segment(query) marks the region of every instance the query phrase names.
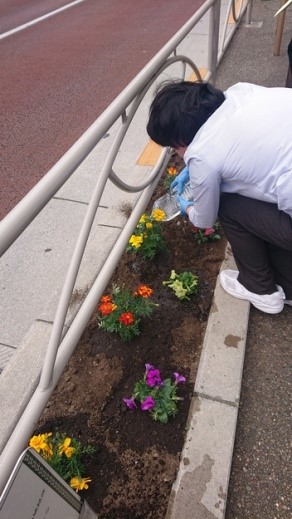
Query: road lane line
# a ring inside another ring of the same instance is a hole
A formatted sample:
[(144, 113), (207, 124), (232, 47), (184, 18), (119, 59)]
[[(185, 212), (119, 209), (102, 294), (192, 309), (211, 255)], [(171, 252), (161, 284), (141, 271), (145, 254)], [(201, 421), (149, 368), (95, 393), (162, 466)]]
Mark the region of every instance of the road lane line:
[(85, 1), (87, 0), (74, 0), (74, 1), (53, 11), (33, 20), (13, 29), (1, 34), (0, 35), (0, 40), (15, 34), (25, 29), (42, 21), (63, 11), (67, 9)]

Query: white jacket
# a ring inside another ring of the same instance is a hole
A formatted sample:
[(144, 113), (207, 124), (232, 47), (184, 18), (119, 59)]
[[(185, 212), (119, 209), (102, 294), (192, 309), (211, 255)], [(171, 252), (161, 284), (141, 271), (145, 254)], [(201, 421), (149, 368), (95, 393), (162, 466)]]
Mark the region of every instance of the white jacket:
[(268, 88), (245, 83), (238, 83), (224, 92), (226, 99), (223, 103), (199, 130), (184, 154), (184, 159), (190, 173), (191, 188), (195, 203), (189, 212), (190, 221), (196, 226), (203, 228), (211, 227), (217, 219), (219, 204), (220, 192), (236, 193), (249, 197), (277, 204), (279, 208), (292, 216), (292, 88)]

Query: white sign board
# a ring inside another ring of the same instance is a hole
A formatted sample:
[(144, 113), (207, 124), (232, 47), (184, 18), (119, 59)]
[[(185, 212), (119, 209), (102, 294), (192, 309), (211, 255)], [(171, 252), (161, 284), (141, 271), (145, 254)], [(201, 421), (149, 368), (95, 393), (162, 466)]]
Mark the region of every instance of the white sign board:
[(34, 449), (28, 448), (20, 457), (6, 486), (3, 493), (0, 497), (0, 519), (97, 519), (97, 515), (91, 510), (87, 503), (82, 501), (79, 495), (74, 491), (70, 487), (45, 461)]

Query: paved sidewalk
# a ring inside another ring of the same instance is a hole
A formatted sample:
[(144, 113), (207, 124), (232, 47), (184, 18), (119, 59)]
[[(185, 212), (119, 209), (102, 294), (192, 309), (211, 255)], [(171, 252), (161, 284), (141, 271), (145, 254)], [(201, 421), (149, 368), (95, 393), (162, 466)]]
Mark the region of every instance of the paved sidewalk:
[[(248, 329), (241, 395), (232, 467), (227, 500), (226, 519), (291, 519), (292, 513), (291, 426), (291, 358), (292, 326), (292, 308), (286, 306), (280, 315), (267, 315), (251, 307)], [(252, 22), (263, 22), (259, 28), (246, 28), (243, 23), (235, 35), (220, 65), (217, 78), (217, 84), (221, 89), (239, 81), (245, 81), (271, 87), (276, 86), (285, 86), (288, 68), (287, 46), (292, 36), (292, 10), (287, 11), (280, 56), (273, 56), (274, 35), (276, 24), (274, 14), (280, 6), (279, 2), (272, 0), (256, 0), (254, 4)]]

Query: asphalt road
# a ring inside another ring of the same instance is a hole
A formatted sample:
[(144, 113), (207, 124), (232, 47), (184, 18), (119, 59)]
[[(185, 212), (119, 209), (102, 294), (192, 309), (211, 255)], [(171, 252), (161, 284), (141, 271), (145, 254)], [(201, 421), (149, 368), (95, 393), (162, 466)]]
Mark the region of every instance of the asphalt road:
[(0, 25), (1, 93), (0, 120), (1, 134), (0, 177), (1, 185), (0, 218), (4, 217), (73, 144), (135, 76), (173, 35), (195, 12), (204, 1), (195, 0), (149, 0), (145, 2), (141, 0), (74, 0), (69, 8), (44, 19), (19, 31), (11, 32), (16, 28), (71, 3), (64, 0), (3, 0), (0, 5)]

